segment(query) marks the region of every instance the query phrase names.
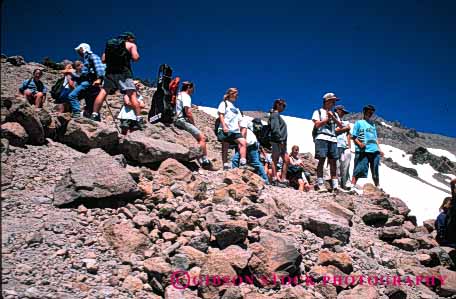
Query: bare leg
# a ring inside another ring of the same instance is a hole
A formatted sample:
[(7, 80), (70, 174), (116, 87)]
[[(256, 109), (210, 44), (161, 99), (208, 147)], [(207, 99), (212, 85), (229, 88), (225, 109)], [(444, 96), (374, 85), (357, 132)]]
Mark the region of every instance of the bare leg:
[(207, 156), (207, 152), (206, 139), (205, 135), (202, 133), (201, 132), (197, 139), (199, 143), (200, 147), (202, 150), (204, 156)]
[(282, 173), (281, 177), (283, 181), (284, 179), (285, 181), (288, 168), (289, 162), (289, 157), (288, 153), (284, 153), (282, 156), (283, 164), (282, 169)]
[(106, 98), (107, 94), (105, 90), (106, 89), (101, 88), (100, 92), (99, 93), (94, 102), (93, 108), (93, 112), (95, 113), (99, 113), (100, 110), (104, 101)]
[(239, 138), (238, 140), (237, 138), (235, 142), (238, 144), (240, 154), (240, 158), (242, 159), (246, 159), (246, 153), (247, 149), (246, 140), (243, 138)]
[(229, 144), (225, 142), (222, 142), (222, 160), (223, 164), (227, 163), (228, 149)]

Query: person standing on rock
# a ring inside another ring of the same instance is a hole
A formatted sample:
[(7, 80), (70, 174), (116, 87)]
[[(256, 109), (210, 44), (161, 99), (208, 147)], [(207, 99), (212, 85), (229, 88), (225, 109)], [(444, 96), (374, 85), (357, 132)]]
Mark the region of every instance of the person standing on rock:
[(246, 151), (246, 139), (241, 135), (240, 128), (240, 123), (242, 116), (240, 111), (234, 104), (238, 97), (238, 88), (229, 88), (226, 92), (221, 102), (218, 107), (218, 112), (220, 124), (217, 131), (217, 139), (222, 142), (222, 161), (224, 170), (232, 168), (228, 162), (228, 149), (231, 144), (237, 144), (240, 154), (240, 164), (239, 168), (243, 169), (247, 168)]
[(312, 121), (314, 122), (315, 138), (314, 140), (315, 144), (315, 156), (318, 161), (317, 172), (317, 183), (316, 188), (321, 192), (325, 192), (327, 190), (324, 184), (323, 171), (325, 161), (328, 157), (332, 186), (333, 190), (341, 190), (338, 188), (337, 169), (337, 161), (339, 158), (339, 154), (337, 146), (337, 142), (336, 127), (343, 128), (343, 125), (336, 114), (331, 111), (334, 106), (336, 101), (341, 100), (333, 93), (326, 93), (323, 97), (323, 104), (321, 108), (313, 112)]
[[(272, 162), (271, 166), (272, 172), (272, 180), (271, 184), (274, 186), (284, 187), (288, 185), (288, 181), (286, 180), (286, 176), (288, 168), (289, 160), (289, 156), (287, 152), (287, 139), (288, 135), (287, 130), (287, 125), (283, 119), (279, 114), (284, 111), (286, 106), (286, 103), (284, 99), (278, 99), (274, 101), (273, 107), (271, 111), (269, 121), (271, 132), (270, 137), (272, 149)], [(280, 157), (283, 161), (282, 171), (280, 176), (278, 175), (277, 168), (277, 164)]]
[(456, 248), (456, 179), (452, 179), (451, 184), (450, 183), (452, 196), (447, 215), (446, 220), (446, 224), (447, 228), (446, 233), (446, 240), (450, 243), (452, 247)]
[(119, 89), (122, 94), (126, 94), (128, 98), (128, 104), (132, 106), (136, 116), (136, 119), (133, 123), (134, 129), (144, 129), (144, 122), (141, 116), (141, 108), (137, 98), (136, 88), (133, 79), (131, 61), (138, 61), (140, 58), (136, 44), (136, 38), (134, 34), (130, 32), (125, 32), (116, 39), (112, 39), (107, 42), (105, 53), (102, 54), (103, 62), (106, 62), (106, 73), (102, 88), (95, 101), (91, 119), (95, 121), (100, 121), (100, 117), (99, 112), (108, 94), (112, 94)]
[(342, 104), (335, 107), (336, 115), (343, 124), (342, 128), (338, 127), (336, 128), (337, 142), (337, 146), (339, 155), (339, 159), (337, 161), (337, 173), (340, 180), (340, 184), (341, 188), (345, 190), (351, 188), (349, 169), (351, 160), (351, 143), (350, 126), (348, 121), (343, 120), (344, 115), (349, 113)]
[(375, 107), (371, 105), (366, 105), (363, 109), (363, 119), (355, 122), (352, 133), (356, 148), (355, 153), (354, 166), (352, 182), (354, 186), (359, 178), (367, 178), (369, 169), (370, 167), (372, 176), (375, 186), (379, 187), (379, 167), (381, 158), (384, 155), (379, 146), (376, 127), (371, 119), (375, 111)]
[(27, 100), (31, 105), (35, 105), (35, 109), (41, 108), (46, 98), (47, 88), (40, 79), (44, 73), (39, 69), (34, 69), (32, 78), (24, 80), (22, 84), (19, 88), (19, 92), (24, 95)]
[(80, 43), (75, 49), (83, 60), (83, 65), (80, 74), (73, 74), (77, 84), (76, 88), (67, 96), (71, 105), (72, 113), (72, 118), (79, 118), (81, 115), (81, 111), (79, 99), (84, 95), (86, 101), (86, 105), (91, 103), (94, 100), (88, 96), (91, 90), (99, 88), (104, 76), (105, 68), (99, 56), (93, 53), (89, 44), (85, 43)]
[(203, 154), (203, 155), (199, 160), (200, 165), (205, 169), (212, 169), (212, 163), (208, 160), (207, 153), (206, 138), (204, 134), (195, 126), (195, 122), (193, 117), (192, 108), (191, 96), (194, 91), (194, 83), (192, 82), (186, 81), (182, 83), (181, 90), (178, 95), (176, 99), (175, 113), (176, 117), (175, 126), (188, 132), (198, 141)]

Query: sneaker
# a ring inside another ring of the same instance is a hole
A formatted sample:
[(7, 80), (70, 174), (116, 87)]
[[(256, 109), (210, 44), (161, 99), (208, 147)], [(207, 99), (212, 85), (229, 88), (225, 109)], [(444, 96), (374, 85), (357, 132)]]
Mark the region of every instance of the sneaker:
[(93, 112), (90, 118), (91, 120), (99, 122), (101, 121), (100, 115), (99, 114), (95, 114)]
[(230, 170), (231, 169), (231, 165), (228, 163), (224, 163), (223, 168), (223, 170)]
[(344, 187), (345, 189), (349, 190), (353, 188), (353, 184), (349, 181), (347, 181)]
[(210, 170), (213, 171), (217, 170), (211, 162), (207, 158), (206, 160), (202, 160), (201, 163), (201, 167), (206, 170)]

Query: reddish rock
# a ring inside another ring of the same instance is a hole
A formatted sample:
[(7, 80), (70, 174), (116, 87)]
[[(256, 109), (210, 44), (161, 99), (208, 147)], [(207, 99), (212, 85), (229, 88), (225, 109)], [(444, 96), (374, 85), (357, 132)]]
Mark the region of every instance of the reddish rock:
[(354, 288), (350, 290), (347, 290), (340, 292), (337, 298), (340, 299), (375, 299), (379, 298), (379, 295), (375, 287), (363, 285), (359, 285)]
[(397, 239), (393, 240), (392, 244), (404, 250), (409, 251), (413, 251), (418, 249), (419, 248), (419, 244), (418, 241), (415, 240), (410, 238), (400, 238), (402, 239)]
[(351, 258), (347, 253), (343, 252), (339, 253), (335, 253), (325, 249), (320, 251), (318, 257), (318, 263), (321, 265), (325, 266), (329, 265), (333, 265), (337, 267), (344, 272), (344, 273), (349, 274), (353, 271), (352, 259)]

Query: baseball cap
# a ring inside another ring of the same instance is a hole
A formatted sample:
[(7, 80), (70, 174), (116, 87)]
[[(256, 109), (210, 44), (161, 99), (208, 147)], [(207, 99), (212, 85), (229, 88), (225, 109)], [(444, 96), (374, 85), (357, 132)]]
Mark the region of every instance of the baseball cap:
[(336, 100), (336, 101), (340, 100), (334, 93), (328, 92), (330, 93), (326, 93), (323, 97), (324, 101), (332, 100)]
[(370, 104), (367, 105), (363, 107), (363, 111), (367, 110), (371, 110), (375, 112), (375, 110), (376, 110), (374, 106)]
[(89, 44), (85, 43), (82, 43), (78, 45), (75, 49), (77, 51), (81, 48), (83, 49), (84, 53), (87, 52), (91, 53), (89, 52), (91, 52), (91, 48)]
[(343, 105), (337, 105), (336, 107), (335, 105), (335, 110), (341, 110), (345, 113), (347, 114), (351, 113), (347, 110), (345, 108)]

